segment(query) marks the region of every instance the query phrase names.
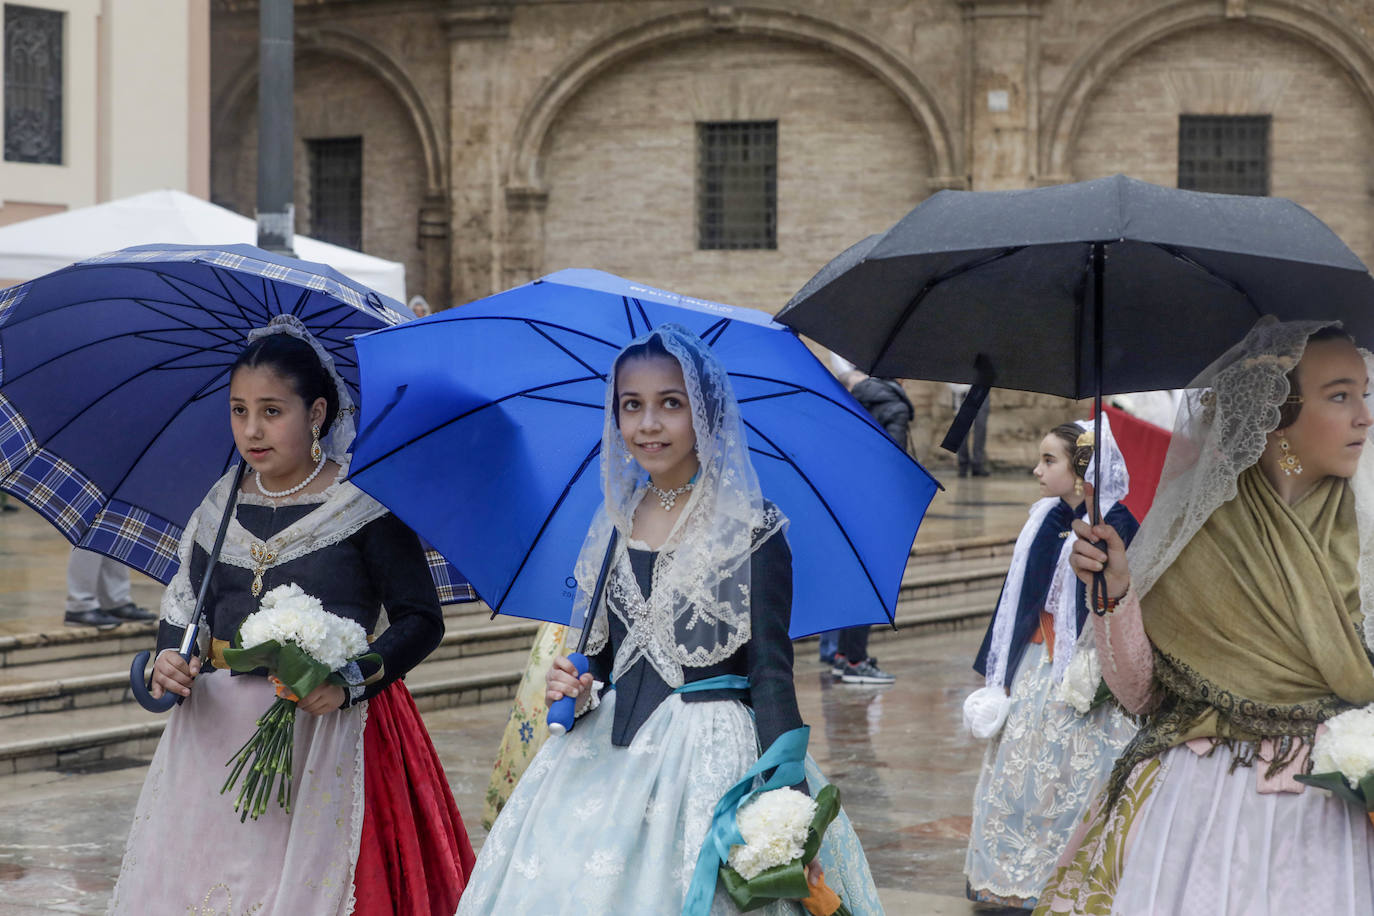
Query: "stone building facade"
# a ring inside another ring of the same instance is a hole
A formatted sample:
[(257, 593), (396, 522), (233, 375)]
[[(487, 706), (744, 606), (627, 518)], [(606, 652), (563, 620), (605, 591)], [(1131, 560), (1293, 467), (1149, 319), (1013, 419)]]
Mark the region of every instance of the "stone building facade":
[[(775, 311), (831, 256), (869, 233), (881, 231), (934, 190), (1020, 188), (1122, 173), (1169, 185), (1177, 182), (1181, 115), (1260, 115), (1269, 118), (1269, 192), (1297, 200), (1330, 224), (1368, 262), (1374, 255), (1374, 5), (1364, 0), (765, 0), (743, 3), (691, 0), (297, 0), (298, 231), (312, 232), (307, 139), (362, 137), (362, 248), (406, 263), (411, 290), (441, 305), (458, 304), (565, 266), (591, 266), (694, 295)], [(776, 248), (704, 251), (697, 246), (697, 123), (776, 122)], [(256, 1), (215, 0), (212, 28), (212, 191), (216, 200), (251, 213), (255, 154)], [(1075, 412), (1062, 401), (1000, 390), (993, 395), (992, 458), (999, 464), (1026, 463), (1042, 430)], [(942, 385), (912, 383), (927, 452), (951, 413)]]

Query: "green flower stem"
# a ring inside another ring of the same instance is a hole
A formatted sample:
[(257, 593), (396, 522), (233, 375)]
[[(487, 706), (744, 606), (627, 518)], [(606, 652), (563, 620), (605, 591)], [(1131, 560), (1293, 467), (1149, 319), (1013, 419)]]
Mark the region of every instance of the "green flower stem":
[(243, 779), (234, 806), (242, 823), (249, 817), (256, 819), (265, 813), (272, 797), (274, 785), (277, 789), (277, 803), (290, 812), (291, 775), (296, 707), (294, 702), (279, 697), (258, 720), (256, 731), (225, 765), (233, 767), (220, 793), (230, 790), (242, 774)]

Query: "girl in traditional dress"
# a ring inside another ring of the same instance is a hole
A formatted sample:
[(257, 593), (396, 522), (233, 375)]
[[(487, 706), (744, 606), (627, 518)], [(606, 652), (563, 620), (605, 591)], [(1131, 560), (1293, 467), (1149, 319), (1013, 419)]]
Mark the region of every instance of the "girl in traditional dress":
[[(702, 341), (681, 327), (666, 324), (633, 343), (617, 356), (607, 393), (601, 467), (604, 502), (594, 518), (577, 562), (575, 620), (589, 609), (591, 672), (579, 679), (565, 657), (557, 659), (547, 675), (549, 701), (574, 696), (581, 716), (571, 733), (548, 740), (523, 776), (483, 845), (473, 877), (458, 910), (460, 914), (618, 913), (680, 915), (692, 895), (694, 871), (718, 801), (781, 736), (801, 727), (792, 677), (792, 645), (788, 636), (792, 580), (785, 516), (763, 497), (747, 451), (746, 435), (726, 371)], [(827, 881), (855, 915), (882, 912), (863, 853), (843, 813), (829, 828), (819, 858)], [(710, 869), (702, 913), (738, 912)], [(592, 593), (609, 550), (610, 562), (603, 599), (591, 609)], [(758, 913), (800, 913), (795, 901), (783, 901)], [(825, 785), (812, 764), (802, 790)], [(594, 679), (612, 687), (594, 693)]]
[(1122, 502), (1130, 487), (1126, 465), (1104, 416), (1101, 445), (1094, 447), (1091, 420), (1060, 425), (1045, 436), (1034, 472), (1042, 494), (1016, 542), (1011, 566), (994, 616), (973, 666), (988, 682), (966, 702), (966, 718), (978, 737), (990, 737), (976, 791), (965, 869), (968, 897), (979, 902), (1032, 909), (1074, 827), (1104, 782), (1118, 753), (1134, 733), (1135, 727), (1110, 700), (1090, 708), (1097, 685), (1093, 678), (1079, 709), (1065, 701), (1061, 690), (1076, 658), (1076, 642), (1087, 615), (1087, 605), (1070, 568), (1071, 522), (1087, 516), (1097, 460), (1102, 464), (1100, 504), (1106, 520), (1130, 540), (1138, 524)]
[[(1191, 386), (1181, 408), (1153, 507), (1129, 552), (1111, 525), (1079, 525), (1072, 563), (1081, 579), (1104, 570), (1108, 595), (1092, 622), (1103, 673), (1117, 699), (1146, 718), (1043, 896), (1036, 913), (1368, 916), (1374, 909), (1374, 830), (1364, 812), (1292, 778), (1308, 770), (1311, 744), (1323, 721), (1348, 708), (1374, 703), (1374, 612), (1373, 466), (1367, 453), (1369, 361), (1341, 331), (1310, 322), (1279, 323), (1267, 318)], [(1105, 551), (1086, 542), (1089, 535), (1106, 543)]]
[[(444, 621), (423, 550), (414, 533), (344, 478), (353, 431), (351, 399), (329, 356), (294, 316), (279, 316), (253, 334), (231, 371), (228, 404), (235, 445), (249, 469), (235, 495), (232, 472), (219, 481), (193, 516), (180, 543), (180, 568), (164, 594), (151, 694), (170, 692), (186, 699), (172, 713), (147, 775), (109, 912), (113, 914), (349, 914), (388, 916), (452, 913), (475, 859), (436, 753), (401, 677), (439, 644)], [(293, 582), (321, 601), (326, 610), (374, 630), (384, 604), (390, 625), (370, 646), (382, 663), (354, 662), (340, 672), (348, 687), (326, 684), (299, 700), (293, 751), (294, 789), (290, 813), (273, 803), (260, 818), (241, 823), (230, 794), (221, 795), (226, 763), (251, 735), (276, 695), (264, 672), (240, 675), (227, 669), (221, 654), (267, 590)], [(208, 642), (188, 664), (175, 651), (188, 624), (225, 507), (232, 498), (236, 505), (206, 599)]]

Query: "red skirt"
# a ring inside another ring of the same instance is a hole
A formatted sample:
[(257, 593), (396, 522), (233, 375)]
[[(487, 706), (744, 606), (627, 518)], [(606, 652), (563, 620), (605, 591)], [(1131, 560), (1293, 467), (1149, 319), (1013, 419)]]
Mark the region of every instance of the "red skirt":
[(364, 741), (364, 782), (365, 812), (355, 876), (355, 915), (360, 916), (452, 916), (473, 867), (475, 856), (436, 751), (405, 683), (398, 679), (369, 701)]

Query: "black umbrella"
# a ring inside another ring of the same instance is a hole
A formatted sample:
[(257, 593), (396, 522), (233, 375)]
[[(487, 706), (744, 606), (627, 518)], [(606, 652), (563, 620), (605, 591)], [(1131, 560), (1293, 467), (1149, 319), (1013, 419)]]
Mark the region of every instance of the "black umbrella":
[(870, 374), (975, 384), (943, 445), (956, 448), (991, 385), (1096, 400), (1099, 419), (1103, 394), (1184, 386), (1266, 313), (1284, 319), (1338, 320), (1362, 344), (1374, 340), (1374, 282), (1365, 266), (1329, 228), (1305, 209), (1285, 199), (1211, 194), (1166, 188), (1119, 176), (1032, 190), (974, 192), (940, 191), (922, 203), (885, 233), (865, 239), (836, 257), (795, 295), (777, 319), (830, 348)]

